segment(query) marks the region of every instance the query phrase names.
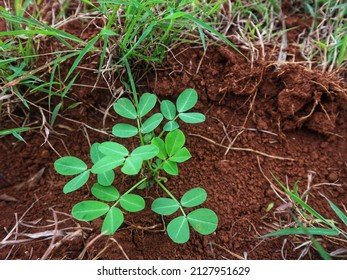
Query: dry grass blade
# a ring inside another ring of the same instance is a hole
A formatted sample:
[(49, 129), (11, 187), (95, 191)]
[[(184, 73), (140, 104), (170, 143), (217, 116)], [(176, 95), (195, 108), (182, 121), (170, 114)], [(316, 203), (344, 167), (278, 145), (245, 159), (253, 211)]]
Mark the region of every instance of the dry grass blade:
[(36, 173), (34, 175), (24, 182), (18, 184), (13, 187), (17, 191), (21, 189), (25, 186), (27, 186), (29, 188), (34, 185), (38, 183), (42, 177), (45, 170), (45, 168), (42, 168)]
[(230, 147), (220, 144), (211, 139), (201, 135), (197, 134), (192, 134), (191, 132), (190, 136), (192, 136), (200, 138), (213, 144), (226, 149), (240, 151), (244, 151), (254, 153), (263, 156), (280, 160), (284, 160), (295, 161), (295, 159), (286, 157), (283, 157), (272, 155), (259, 151), (249, 148)]

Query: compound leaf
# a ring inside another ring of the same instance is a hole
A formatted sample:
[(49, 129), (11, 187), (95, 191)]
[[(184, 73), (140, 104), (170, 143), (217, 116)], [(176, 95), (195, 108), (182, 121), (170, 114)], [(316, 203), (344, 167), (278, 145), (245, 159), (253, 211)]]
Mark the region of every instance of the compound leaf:
[(87, 169), (87, 165), (80, 159), (76, 157), (72, 156), (66, 156), (56, 160), (54, 163), (54, 167), (57, 172), (62, 175), (75, 175), (80, 173), (86, 170)]
[(109, 207), (110, 206), (105, 203), (97, 201), (89, 200), (85, 201), (83, 201), (76, 204), (72, 209), (72, 216), (77, 219), (81, 221), (90, 221), (95, 219), (103, 215), (109, 211)]
[(151, 206), (152, 211), (160, 215), (170, 215), (176, 212), (179, 208), (179, 203), (176, 201), (170, 198), (158, 198), (154, 200)]
[(159, 148), (156, 145), (150, 144), (146, 145), (144, 145), (137, 148), (133, 151), (132, 150), (131, 156), (134, 156), (139, 157), (143, 160), (147, 160), (151, 159), (156, 156), (159, 152)]
[(116, 201), (119, 197), (120, 196), (118, 190), (113, 186), (103, 186), (97, 183), (93, 185), (91, 189), (91, 193), (97, 198), (104, 201)]
[(104, 235), (110, 235), (114, 234), (117, 230), (122, 224), (124, 220), (124, 216), (122, 212), (119, 208), (113, 207), (108, 212), (104, 220), (101, 231)]
[(187, 148), (183, 147), (174, 154), (170, 159), (170, 161), (181, 163), (186, 161), (191, 158), (191, 155)]
[(137, 117), (136, 109), (130, 99), (126, 98), (120, 98), (114, 104), (114, 106), (113, 106), (116, 113), (121, 116), (130, 119), (136, 119)]
[(175, 118), (176, 114), (176, 107), (174, 103), (172, 101), (168, 100), (163, 100), (160, 105), (160, 109), (163, 115), (166, 119), (171, 121), (172, 120)]
[(188, 223), (187, 218), (183, 216), (179, 216), (171, 221), (168, 225), (167, 227), (167, 231), (170, 238), (176, 243), (182, 244), (187, 242), (189, 240), (190, 236), (190, 232)]
[(157, 101), (157, 98), (155, 94), (145, 93), (141, 95), (138, 106), (138, 116), (141, 117), (145, 116), (145, 115), (153, 109)]
[(141, 132), (145, 134), (150, 132), (156, 129), (162, 121), (163, 120), (163, 116), (161, 113), (157, 113), (155, 114), (154, 114), (150, 117), (143, 123), (141, 128)]
[(203, 113), (197, 113), (194, 112), (190, 113), (181, 113), (178, 115), (180, 119), (186, 123), (194, 124), (204, 122), (206, 119), (205, 115), (201, 114)]
[(120, 200), (120, 204), (122, 207), (124, 209), (129, 212), (137, 212), (143, 210), (145, 206), (145, 200), (141, 196), (134, 194), (125, 194), (127, 195), (123, 195)]
[(163, 165), (163, 167), (165, 171), (166, 172), (171, 175), (176, 175), (174, 176), (178, 175), (178, 167), (176, 162), (169, 161), (165, 161)]
[(88, 180), (90, 175), (90, 170), (87, 170), (85, 171), (74, 178), (64, 185), (63, 192), (66, 194), (74, 191), (78, 189), (84, 185)]
[(152, 139), (151, 143), (157, 147), (158, 147), (159, 151), (157, 155), (157, 157), (163, 160), (165, 160), (167, 156), (166, 150), (165, 147), (165, 143), (160, 137), (156, 137)]
[(191, 226), (199, 233), (203, 235), (207, 235), (212, 233), (216, 230), (218, 223), (218, 218), (215, 212), (209, 209), (205, 208), (200, 208), (189, 213), (187, 216), (188, 221)]
[(127, 138), (135, 136), (138, 132), (138, 128), (134, 126), (133, 125), (120, 123), (113, 126), (112, 130), (112, 134), (116, 136), (117, 137), (123, 138)]
[(170, 156), (174, 155), (177, 151), (181, 149), (185, 143), (185, 136), (183, 132), (181, 130), (177, 129), (168, 133), (165, 139), (165, 145), (167, 153)]
[(104, 157), (95, 164), (94, 165), (91, 170), (93, 172), (91, 173), (97, 174), (104, 173), (117, 167), (123, 164), (124, 162), (124, 157), (120, 156), (110, 155), (112, 156), (106, 156)]
[(108, 141), (100, 144), (98, 148), (101, 153), (107, 156), (115, 156), (124, 157), (128, 155), (129, 153), (129, 151), (124, 146), (120, 144), (115, 142)]
[(166, 123), (163, 128), (164, 131), (171, 131), (175, 130), (179, 128), (179, 124), (175, 121), (170, 121)]
[(193, 89), (190, 88), (185, 90), (178, 96), (176, 103), (177, 107), (177, 110), (179, 113), (187, 111), (192, 108), (194, 107), (197, 102), (198, 98), (198, 96), (197, 92)]
[(143, 160), (142, 159), (141, 157), (131, 155), (126, 159), (124, 164), (121, 170), (124, 174), (131, 175), (135, 175), (139, 173), (141, 169)]
[(207, 195), (206, 191), (202, 188), (193, 188), (185, 193), (182, 197), (180, 203), (185, 207), (193, 207), (197, 206), (201, 204), (206, 200), (207, 196)]

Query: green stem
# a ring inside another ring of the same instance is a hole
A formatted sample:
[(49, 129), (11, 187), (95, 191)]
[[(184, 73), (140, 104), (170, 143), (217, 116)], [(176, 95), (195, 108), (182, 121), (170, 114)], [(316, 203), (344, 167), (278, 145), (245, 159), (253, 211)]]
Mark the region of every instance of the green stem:
[(126, 192), (121, 196), (120, 197), (115, 203), (116, 204), (112, 205), (112, 208), (116, 206), (119, 202), (122, 197), (128, 194), (138, 187), (140, 185), (147, 180), (147, 177), (144, 178), (138, 182), (133, 186)]
[(180, 203), (167, 188), (163, 185), (161, 181), (157, 179), (155, 179), (156, 183), (167, 193), (170, 197), (171, 198), (179, 204), (179, 207), (184, 217), (188, 216), (186, 215), (183, 208)]
[(133, 94), (134, 99), (136, 106), (137, 108), (138, 106), (138, 102), (139, 104), (136, 88), (135, 83), (133, 77), (128, 60), (126, 58), (124, 61), (129, 78), (130, 83)]

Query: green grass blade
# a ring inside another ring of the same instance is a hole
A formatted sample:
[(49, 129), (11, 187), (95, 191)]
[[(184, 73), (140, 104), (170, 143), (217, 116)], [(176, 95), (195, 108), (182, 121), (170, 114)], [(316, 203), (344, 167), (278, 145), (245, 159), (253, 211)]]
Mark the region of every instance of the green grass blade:
[(165, 18), (170, 19), (173, 17), (177, 18), (182, 17), (187, 19), (196, 24), (202, 28), (207, 30), (216, 36), (225, 43), (231, 47), (239, 53), (244, 56), (234, 44), (232, 43), (224, 36), (216, 30), (206, 23), (200, 20), (185, 12), (180, 12), (167, 17)]
[(63, 104), (63, 102), (60, 102), (60, 103), (56, 105), (52, 113), (51, 119), (50, 121), (50, 125), (53, 127), (57, 116)]
[(339, 54), (337, 60), (337, 65), (341, 65), (343, 62), (347, 60), (347, 51), (346, 53), (347, 47), (347, 33), (343, 38), (341, 42), (341, 46), (339, 52)]
[(289, 235), (296, 235), (294, 234), (300, 235), (304, 235), (308, 234), (312, 235), (331, 236), (337, 236), (340, 234), (338, 230), (333, 229), (319, 228), (304, 228), (306, 229), (300, 228), (284, 228), (286, 229), (278, 230), (279, 231), (269, 233), (262, 236), (260, 237), (262, 238), (278, 236)]
[(331, 207), (339, 218), (343, 221), (343, 222), (347, 227), (347, 216), (332, 202), (326, 197), (324, 196), (325, 198), (329, 203)]
[(206, 53), (207, 48), (205, 39), (205, 35), (202, 28), (199, 26), (198, 25), (198, 29), (201, 41), (204, 49), (204, 53)]
[(125, 55), (121, 58), (120, 62), (121, 62), (128, 58), (132, 53), (134, 49), (138, 47), (147, 36), (151, 33), (153, 28), (157, 23), (158, 22), (151, 22), (150, 24), (142, 34), (140, 38), (138, 40)]
[(29, 127), (20, 127), (18, 128), (14, 128), (10, 129), (0, 130), (0, 136), (2, 136), (15, 133), (19, 133), (31, 130), (33, 128)]
[(78, 76), (78, 74), (74, 76), (68, 84), (65, 89), (61, 95), (62, 99), (63, 98), (65, 97), (67, 93), (70, 89)]
[(335, 226), (322, 216), (315, 210), (296, 195), (288, 190), (274, 175), (272, 175), (274, 179), (284, 190), (291, 198), (295, 202), (299, 204), (307, 211), (315, 217), (323, 222), (327, 225), (332, 228), (335, 228)]
[(75, 60), (68, 73), (65, 79), (65, 81), (67, 80), (76, 68), (85, 55), (88, 53), (97, 41), (99, 39), (99, 35), (98, 35), (88, 42), (88, 43), (83, 50), (80, 51), (78, 56)]

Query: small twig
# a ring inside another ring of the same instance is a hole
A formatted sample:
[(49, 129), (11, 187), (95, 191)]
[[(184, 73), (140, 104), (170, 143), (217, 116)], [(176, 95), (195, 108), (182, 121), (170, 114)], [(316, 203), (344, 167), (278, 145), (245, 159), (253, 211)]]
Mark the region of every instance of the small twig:
[(111, 241), (115, 242), (123, 254), (128, 261), (129, 259), (129, 258), (123, 249), (123, 247), (119, 244), (117, 240), (113, 238), (110, 238)]
[(234, 253), (226, 248), (213, 242), (210, 244), (212, 244), (217, 247), (224, 250), (231, 255), (237, 259), (241, 260), (245, 260), (245, 258), (235, 253)]
[(282, 202), (286, 203), (285, 199), (282, 198), (278, 193), (278, 192), (284, 195), (285, 195), (285, 192), (275, 187), (275, 186), (271, 181), (265, 174), (262, 169), (259, 158), (259, 156), (257, 156), (257, 160), (259, 169), (264, 178), (269, 182), (270, 186), (274, 192), (279, 198)]
[(77, 259), (82, 260), (85, 254), (91, 245), (95, 243), (96, 241), (102, 237), (104, 237), (104, 236), (102, 233), (98, 235), (94, 238), (88, 243), (86, 245), (83, 250), (77, 258)]
[(51, 242), (49, 246), (45, 252), (41, 259), (44, 260), (46, 260), (50, 253), (51, 253), (55, 246), (55, 242), (56, 236), (58, 232), (58, 219), (56, 214), (54, 210), (55, 209), (50, 208), (50, 209), (53, 213), (53, 216), (55, 224), (54, 233), (52, 237)]
[[(295, 159), (284, 157), (283, 157), (272, 155), (259, 151), (249, 148), (242, 148), (234, 147), (230, 147), (230, 150), (242, 151), (251, 152), (267, 157), (276, 159), (283, 160), (295, 161)], [(191, 136), (197, 137), (205, 140), (211, 143), (226, 149), (228, 149), (228, 147), (224, 145), (218, 143), (213, 140), (198, 134), (188, 134)]]

